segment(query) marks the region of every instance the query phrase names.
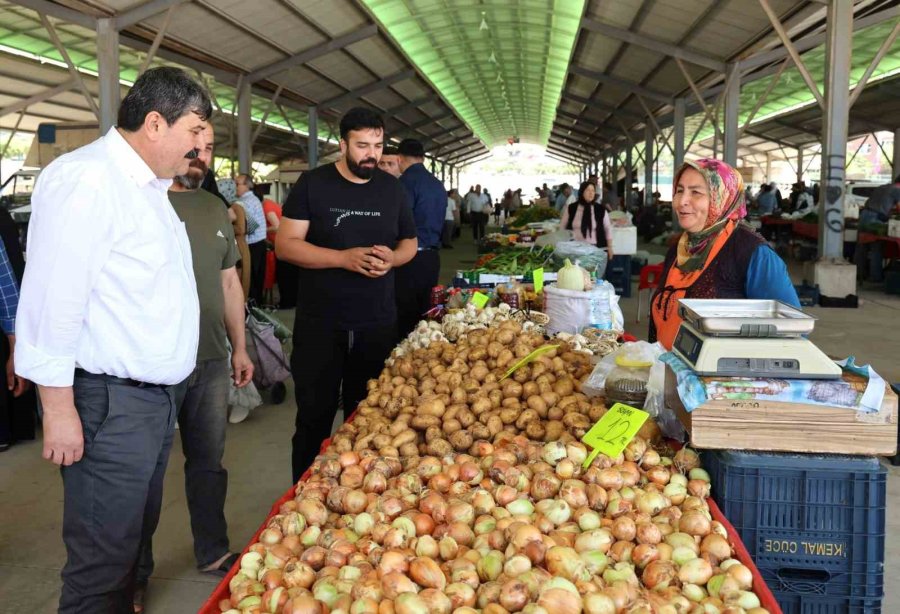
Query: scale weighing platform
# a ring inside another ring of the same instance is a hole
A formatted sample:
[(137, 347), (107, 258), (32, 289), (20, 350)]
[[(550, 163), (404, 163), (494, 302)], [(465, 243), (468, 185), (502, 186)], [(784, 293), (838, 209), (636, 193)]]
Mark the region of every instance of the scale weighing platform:
[(841, 377), (842, 369), (804, 336), (813, 331), (815, 318), (780, 301), (744, 299), (681, 299), (679, 303), (679, 314), (683, 321), (673, 345), (673, 351), (689, 364), (697, 374), (708, 376), (807, 379), (837, 379)]

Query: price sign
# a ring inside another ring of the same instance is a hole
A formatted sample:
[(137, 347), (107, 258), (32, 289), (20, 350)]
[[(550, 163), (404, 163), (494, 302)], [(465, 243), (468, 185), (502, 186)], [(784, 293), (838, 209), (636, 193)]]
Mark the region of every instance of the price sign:
[(514, 373), (516, 370), (532, 361), (542, 354), (550, 351), (559, 347), (559, 345), (545, 345), (538, 348), (516, 363), (501, 377), (499, 381), (502, 381)]
[(472, 296), (471, 301), (476, 307), (480, 309), (485, 307), (489, 300), (488, 296), (484, 294), (479, 292), (475, 292)]
[(601, 453), (611, 457), (615, 457), (622, 452), (638, 432), (649, 416), (647, 412), (616, 402), (583, 437), (582, 441), (593, 449), (583, 465), (585, 469), (589, 466), (596, 456)]
[(533, 270), (533, 275), (534, 289), (535, 293), (541, 293), (544, 283), (544, 272), (543, 267)]

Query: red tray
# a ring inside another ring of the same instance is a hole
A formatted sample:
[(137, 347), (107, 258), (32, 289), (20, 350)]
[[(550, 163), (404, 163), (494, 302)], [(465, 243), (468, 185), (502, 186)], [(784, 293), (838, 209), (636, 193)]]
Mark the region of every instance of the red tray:
[(753, 580), (752, 586), (753, 590), (760, 600), (760, 605), (772, 614), (782, 614), (782, 611), (774, 596), (765, 582), (736, 530), (725, 517), (714, 500), (710, 496), (707, 500), (712, 518), (722, 523), (728, 534), (729, 541), (734, 549), (736, 558), (752, 572)]

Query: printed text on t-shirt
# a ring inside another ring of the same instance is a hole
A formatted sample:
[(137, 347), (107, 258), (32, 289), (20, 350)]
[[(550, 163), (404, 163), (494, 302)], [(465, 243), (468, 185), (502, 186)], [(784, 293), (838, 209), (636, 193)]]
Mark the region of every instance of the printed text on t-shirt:
[(334, 227), (338, 227), (343, 219), (350, 216), (371, 217), (381, 217), (381, 211), (346, 210), (348, 209), (330, 208), (329, 211), (339, 214), (336, 219)]

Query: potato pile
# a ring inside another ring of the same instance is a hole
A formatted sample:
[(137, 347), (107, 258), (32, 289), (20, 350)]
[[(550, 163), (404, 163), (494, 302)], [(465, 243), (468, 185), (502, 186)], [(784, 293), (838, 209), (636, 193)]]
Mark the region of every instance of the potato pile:
[(343, 425), (334, 436), (331, 450), (335, 452), (374, 450), (383, 456), (402, 457), (421, 455), (443, 456), (452, 452), (466, 452), (478, 441), (494, 441), (501, 433), (522, 434), (534, 441), (572, 441), (580, 438), (607, 410), (601, 399), (591, 399), (580, 392), (581, 382), (591, 371), (590, 358), (564, 342), (517, 369), (510, 377), (503, 379), (507, 371), (519, 361), (547, 343), (540, 333), (524, 330), (519, 322), (506, 321), (487, 329), (471, 331), (458, 343), (436, 342), (395, 359), (377, 379), (369, 382), (369, 395), (359, 406), (354, 421)]

